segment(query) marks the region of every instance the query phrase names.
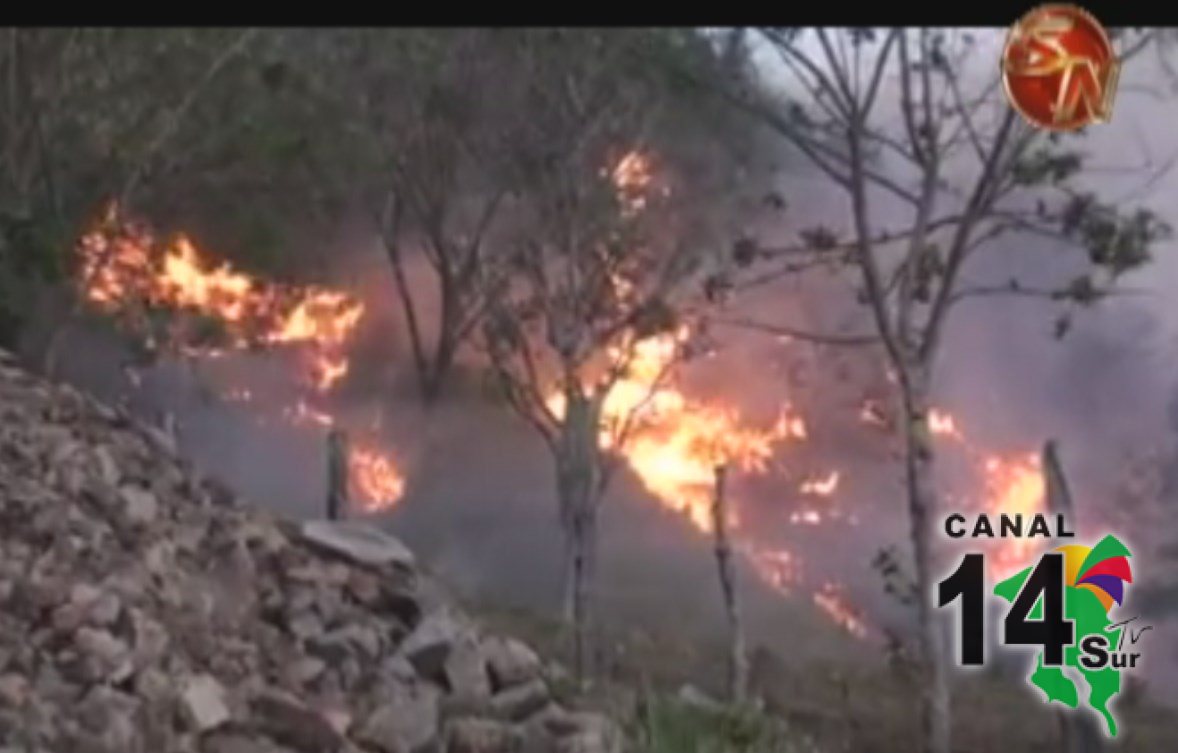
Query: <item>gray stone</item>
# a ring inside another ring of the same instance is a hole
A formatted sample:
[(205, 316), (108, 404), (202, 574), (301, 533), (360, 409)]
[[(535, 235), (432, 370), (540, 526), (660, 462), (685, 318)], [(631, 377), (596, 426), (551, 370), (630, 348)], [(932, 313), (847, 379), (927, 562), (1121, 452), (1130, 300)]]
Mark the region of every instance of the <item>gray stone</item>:
[(476, 708), (487, 701), (491, 694), (491, 685), (481, 647), (477, 638), (472, 635), (464, 635), (457, 639), (452, 645), (443, 666), (446, 682), (452, 696), (457, 700)]
[(414, 753), (432, 742), (436, 739), (439, 720), (439, 691), (431, 685), (421, 682), (410, 685), (395, 685), (390, 697), (378, 706), (352, 733), (356, 741), (383, 753)]
[(546, 706), (550, 698), (550, 694), (546, 685), (542, 680), (538, 679), (500, 691), (493, 696), (490, 701), (490, 706), (496, 717), (513, 721), (522, 721)]
[(484, 641), (482, 648), (486, 661), (489, 674), (495, 690), (499, 690), (528, 682), (539, 677), (543, 669), (542, 663), (537, 655), (526, 645), (515, 639), (495, 637)]
[(251, 698), (250, 708), (262, 731), (278, 742), (305, 753), (322, 753), (338, 750), (344, 743), (343, 738), (326, 716), (305, 704), (297, 698), (284, 692), (273, 689), (266, 689)]
[(397, 539), (374, 527), (354, 522), (308, 521), (303, 523), (300, 532), (303, 538), (312, 544), (359, 563), (376, 566), (395, 565), (412, 569), (415, 565), (414, 554)]
[(407, 658), (421, 676), (440, 683), (445, 682), (445, 664), (453, 645), (465, 636), (471, 634), (473, 628), (446, 609), (440, 609), (427, 615), (405, 639), (398, 649), (399, 654)]
[(688, 705), (693, 706), (708, 711), (717, 711), (723, 709), (723, 704), (718, 701), (691, 684), (687, 684), (680, 687), (677, 693), (678, 700)]
[(479, 718), (457, 718), (446, 723), (444, 749), (445, 753), (520, 753), (524, 744), (524, 734), (509, 724), (495, 720)]
[(590, 712), (577, 712), (570, 715), (572, 722), (577, 726), (577, 731), (569, 735), (559, 738), (556, 748), (557, 753), (622, 753), (624, 746), (624, 737), (619, 727), (603, 715)]
[(158, 511), (158, 505), (155, 495), (149, 491), (135, 486), (125, 486), (120, 488), (119, 492), (124, 504), (124, 513), (129, 523), (140, 525), (148, 525), (155, 521)]
[(0, 705), (15, 708), (23, 706), (28, 696), (29, 688), (28, 679), (22, 675), (13, 673), (0, 675)]
[(203, 732), (219, 727), (232, 717), (225, 700), (225, 691), (219, 682), (210, 675), (204, 674), (187, 679), (180, 695), (185, 718), (193, 730)]
[(292, 749), (278, 744), (267, 738), (257, 735), (246, 735), (241, 733), (221, 732), (216, 732), (203, 737), (200, 743), (200, 753), (291, 753)]

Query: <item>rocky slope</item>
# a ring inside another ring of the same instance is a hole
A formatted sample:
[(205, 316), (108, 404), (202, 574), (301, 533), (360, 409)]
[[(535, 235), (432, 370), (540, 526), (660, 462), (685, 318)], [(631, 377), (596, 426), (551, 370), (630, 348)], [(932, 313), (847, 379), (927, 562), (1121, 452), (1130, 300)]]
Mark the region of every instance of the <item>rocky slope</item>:
[(69, 753), (327, 753), (331, 751), (385, 753), (614, 753), (624, 747), (619, 729), (601, 715), (564, 709), (550, 698), (551, 671), (527, 646), (511, 639), (485, 635), (416, 570), (412, 553), (388, 535), (357, 524), (292, 523), (243, 506), (215, 482), (200, 478), (179, 459), (168, 436), (67, 387), (48, 385), (21, 370), (0, 350), (0, 750)]

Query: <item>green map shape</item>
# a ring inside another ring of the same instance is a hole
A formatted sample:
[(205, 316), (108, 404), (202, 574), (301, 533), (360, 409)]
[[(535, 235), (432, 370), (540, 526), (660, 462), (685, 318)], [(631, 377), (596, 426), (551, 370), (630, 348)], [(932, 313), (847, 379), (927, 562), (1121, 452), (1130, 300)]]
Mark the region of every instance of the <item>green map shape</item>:
[[(1108, 707), (1110, 699), (1121, 690), (1121, 673), (1110, 664), (1099, 670), (1088, 669), (1079, 662), (1079, 646), (1084, 637), (1095, 634), (1106, 635), (1110, 646), (1118, 646), (1122, 627), (1109, 632), (1104, 629), (1112, 623), (1096, 595), (1087, 589), (1067, 586), (1065, 590), (1065, 618), (1073, 621), (1075, 626), (1075, 643), (1064, 650), (1064, 666), (1075, 670), (1087, 683), (1089, 690), (1087, 704), (1105, 719), (1110, 736), (1117, 737), (1117, 723)], [(1029, 677), (1030, 683), (1039, 688), (1047, 695), (1048, 702), (1058, 701), (1071, 708), (1078, 708), (1079, 695), (1075, 682), (1063, 672), (1064, 667), (1048, 667), (1043, 664), (1043, 655), (1039, 653), (1036, 660), (1036, 667)], [(995, 586), (995, 594), (1012, 603), (1033, 569), (1029, 567)], [(1033, 620), (1042, 619), (1043, 603), (1041, 597), (1027, 617)]]

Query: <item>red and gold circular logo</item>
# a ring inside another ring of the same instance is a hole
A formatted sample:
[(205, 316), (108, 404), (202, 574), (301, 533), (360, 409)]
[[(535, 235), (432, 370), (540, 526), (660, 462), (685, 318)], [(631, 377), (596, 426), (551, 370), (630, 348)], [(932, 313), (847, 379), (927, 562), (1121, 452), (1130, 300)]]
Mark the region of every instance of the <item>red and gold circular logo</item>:
[(1069, 131), (1109, 120), (1119, 72), (1119, 64), (1108, 36), (1101, 24), (1088, 12), (1072, 5), (1052, 4), (1039, 7), (1025, 14), (1009, 32), (1002, 58), (1002, 78), (1010, 104), (1034, 126), (1057, 131)]

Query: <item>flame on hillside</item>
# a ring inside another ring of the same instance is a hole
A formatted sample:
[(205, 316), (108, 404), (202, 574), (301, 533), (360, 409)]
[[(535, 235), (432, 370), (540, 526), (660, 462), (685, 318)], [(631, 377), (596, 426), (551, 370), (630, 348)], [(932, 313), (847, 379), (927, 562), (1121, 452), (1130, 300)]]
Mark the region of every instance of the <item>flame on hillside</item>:
[[(283, 285), (240, 271), (199, 251), (189, 238), (182, 235), (161, 241), (144, 225), (124, 220), (113, 204), (96, 228), (79, 238), (77, 283), (82, 300), (102, 312), (115, 316), (152, 346), (158, 341), (150, 321), (154, 312), (170, 312), (182, 326), (170, 325), (166, 347), (193, 358), (218, 359), (237, 351), (259, 348), (295, 347), (303, 367), (302, 382), (315, 393), (327, 393), (349, 373), (346, 348), (365, 311), (364, 304), (345, 292), (312, 286)], [(364, 510), (373, 511), (395, 505), (404, 491), (404, 480), (392, 457), (381, 451), (373, 439), (352, 440), (349, 461), (354, 497)], [(302, 399), (277, 411), (282, 419), (296, 425), (337, 426), (337, 418)], [(227, 402), (258, 404), (248, 387), (230, 386), (222, 395)], [(204, 323), (211, 324), (216, 336), (211, 347), (199, 333)]]
[[(1039, 455), (1032, 453), (1006, 458), (993, 456), (986, 459), (984, 465), (987, 507), (989, 512), (1022, 515), (1028, 526), (1031, 515), (1042, 511), (1045, 499), (1045, 485)], [(1038, 545), (1034, 540), (1022, 539), (1002, 539), (990, 566), (995, 575), (1007, 574), (1013, 569), (1025, 566), (1030, 555)]]
[(951, 438), (959, 441), (963, 441), (964, 437), (957, 425), (956, 419), (949, 413), (936, 409), (931, 409), (928, 414), (928, 419), (929, 429), (932, 434)]
[(827, 582), (812, 595), (813, 602), (830, 618), (854, 636), (865, 639), (869, 632), (869, 628), (862, 614), (850, 604), (846, 597), (844, 590), (836, 584)]
[[(364, 313), (364, 304), (343, 292), (310, 286), (280, 285), (236, 270), (226, 262), (217, 262), (199, 252), (188, 237), (181, 235), (163, 242), (141, 224), (123, 221), (113, 205), (98, 227), (82, 236), (78, 244), (79, 266), (78, 283), (83, 300), (106, 313), (121, 315), (142, 334), (153, 337), (148, 330), (148, 314), (160, 310), (186, 314), (214, 323), (227, 348), (236, 349), (270, 345), (299, 345), (305, 358), (308, 382), (317, 390), (326, 391), (346, 375), (349, 366), (343, 349)], [(191, 353), (216, 355), (224, 352), (184, 340), (169, 344)]]

